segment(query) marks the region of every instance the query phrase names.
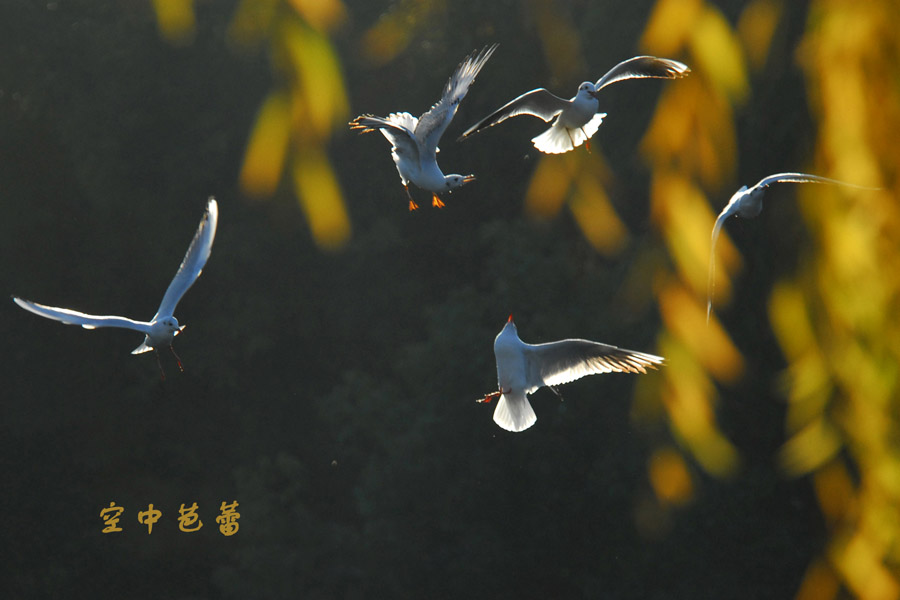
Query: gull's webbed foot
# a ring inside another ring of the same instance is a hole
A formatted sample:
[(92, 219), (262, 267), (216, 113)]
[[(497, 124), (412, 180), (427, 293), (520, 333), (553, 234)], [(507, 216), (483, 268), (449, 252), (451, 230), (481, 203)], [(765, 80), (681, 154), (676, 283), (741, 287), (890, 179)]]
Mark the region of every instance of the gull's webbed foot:
[(489, 403), (494, 400), (500, 397), (502, 391), (496, 391), (498, 392), (493, 392), (485, 395), (483, 398), (476, 400), (476, 402), (481, 403)]

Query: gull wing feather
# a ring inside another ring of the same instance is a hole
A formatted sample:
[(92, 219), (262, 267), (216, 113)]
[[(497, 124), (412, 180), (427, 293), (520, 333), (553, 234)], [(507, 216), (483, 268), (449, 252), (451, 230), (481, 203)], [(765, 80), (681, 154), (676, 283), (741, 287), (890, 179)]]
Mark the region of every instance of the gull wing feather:
[(619, 348), (614, 346), (581, 339), (570, 339), (534, 345), (527, 344), (524, 351), (526, 362), (526, 391), (530, 392), (542, 386), (549, 386), (567, 383), (588, 375), (613, 372), (646, 373), (646, 369), (663, 363), (663, 358), (652, 355)]
[(178, 302), (200, 275), (210, 254), (216, 231), (218, 216), (218, 209), (216, 200), (211, 196), (208, 201), (206, 211), (179, 268), (165, 293), (154, 319), (173, 315)]
[(92, 315), (68, 309), (48, 306), (25, 300), (17, 297), (12, 298), (21, 308), (40, 316), (59, 321), (65, 324), (78, 325), (86, 329), (93, 329), (103, 327), (111, 327), (135, 330), (146, 334), (150, 333), (150, 323), (137, 321), (123, 317), (115, 316), (106, 316)]
[(479, 53), (473, 53), (459, 65), (445, 87), (441, 100), (437, 103), (427, 112), (420, 117), (415, 132), (416, 137), (426, 151), (432, 153), (436, 152), (439, 140), (455, 115), (459, 104), (466, 94), (469, 88), (486, 62), (497, 48), (497, 43), (484, 49)]
[(739, 202), (743, 197), (749, 193), (743, 186), (740, 190), (731, 197), (728, 203), (719, 214), (715, 221), (711, 236), (711, 245), (708, 275), (707, 296), (707, 310), (706, 319), (708, 324), (710, 318), (714, 291), (715, 269), (715, 249), (720, 232), (724, 223), (728, 218), (737, 213), (739, 206)]
[(460, 136), (459, 140), (463, 140), (469, 136), (500, 123), (509, 118), (521, 115), (528, 115), (537, 117), (548, 123), (570, 104), (569, 100), (558, 97), (544, 88), (539, 88), (522, 94), (479, 121), (468, 129)]
[(419, 144), (413, 133), (413, 129), (407, 127), (411, 123), (415, 129), (416, 119), (407, 113), (392, 113), (387, 119), (368, 114), (359, 116), (349, 123), (351, 128), (359, 130), (363, 133), (378, 130), (391, 142), (393, 152), (399, 156), (408, 156), (414, 163), (418, 164), (420, 155)]
[(637, 56), (621, 62), (615, 66), (596, 82), (595, 92), (608, 85), (622, 80), (638, 78), (652, 78), (673, 79), (685, 76), (691, 71), (686, 65), (680, 62), (668, 59), (663, 59), (651, 56)]
[(879, 189), (854, 184), (820, 176), (794, 172), (788, 172), (784, 173), (779, 173), (768, 176), (758, 182), (753, 188), (764, 188), (769, 186), (774, 183), (787, 182), (794, 182), (827, 183), (851, 187), (866, 190), (874, 190)]

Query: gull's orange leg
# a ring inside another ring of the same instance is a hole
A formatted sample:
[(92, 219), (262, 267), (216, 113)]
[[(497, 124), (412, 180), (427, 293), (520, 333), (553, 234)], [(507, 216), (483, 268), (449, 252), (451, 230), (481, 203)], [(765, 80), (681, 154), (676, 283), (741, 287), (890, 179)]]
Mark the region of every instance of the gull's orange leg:
[(166, 379), (165, 373), (162, 364), (160, 356), (158, 350), (154, 349), (154, 353), (156, 357), (158, 366), (160, 373), (161, 377), (161, 381), (165, 381)]
[(437, 194), (433, 194), (433, 200), (432, 198), (433, 207), (437, 208), (441, 208), (445, 207), (445, 202), (441, 201)]
[(404, 184), (404, 188), (408, 197), (409, 201), (409, 211), (413, 211), (419, 208), (415, 201), (413, 199), (409, 191), (408, 185)]
[(184, 372), (184, 368), (182, 362), (180, 358), (174, 350), (173, 346), (171, 344), (169, 347), (173, 355), (176, 359), (178, 366), (181, 372)]

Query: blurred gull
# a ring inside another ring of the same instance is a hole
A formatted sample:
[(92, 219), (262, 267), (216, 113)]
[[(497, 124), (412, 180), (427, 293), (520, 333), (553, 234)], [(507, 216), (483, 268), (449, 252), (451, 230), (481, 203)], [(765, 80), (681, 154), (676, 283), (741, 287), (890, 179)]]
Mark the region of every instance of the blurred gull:
[(570, 339), (534, 345), (522, 342), (518, 336), (516, 327), (511, 314), (507, 323), (495, 339), (494, 349), (497, 366), (499, 391), (487, 395), (478, 402), (488, 402), (500, 396), (492, 418), (501, 428), (514, 432), (523, 431), (536, 422), (536, 416), (526, 396), (545, 385), (558, 394), (553, 386), (570, 382), (588, 375), (613, 372), (646, 373), (646, 369), (663, 363), (664, 358), (582, 339)]
[(823, 183), (841, 185), (861, 189), (872, 190), (878, 188), (870, 188), (819, 176), (801, 173), (778, 173), (766, 177), (750, 188), (743, 186), (734, 194), (718, 216), (712, 229), (708, 281), (707, 324), (710, 317), (714, 291), (715, 263), (715, 248), (720, 232), (725, 220), (734, 215), (749, 219), (758, 216), (762, 209), (762, 199), (768, 186), (774, 183), (788, 182), (799, 183)]
[(439, 151), (438, 142), (456, 113), (458, 106), (481, 69), (496, 49), (497, 43), (477, 53), (473, 53), (462, 62), (450, 78), (439, 101), (427, 112), (417, 119), (407, 112), (393, 113), (384, 118), (368, 114), (361, 115), (349, 123), (352, 129), (359, 129), (363, 133), (378, 129), (392, 144), (392, 157), (396, 165), (409, 200), (409, 210), (416, 210), (418, 206), (410, 194), (408, 186), (410, 182), (433, 194), (432, 203), (435, 208), (445, 206), (437, 194), (452, 190), (474, 180), (474, 175), (444, 175), (437, 164), (436, 155)]
[(619, 63), (594, 84), (588, 81), (581, 84), (575, 96), (568, 100), (561, 98), (542, 88), (524, 93), (489, 115), (468, 129), (459, 139), (464, 139), (473, 134), (497, 124), (511, 117), (522, 115), (531, 115), (542, 119), (546, 122), (556, 119), (548, 130), (531, 140), (540, 152), (552, 154), (568, 152), (586, 142), (586, 146), (590, 151), (590, 139), (596, 132), (607, 113), (598, 113), (599, 104), (598, 93), (605, 86), (620, 81), (637, 78), (654, 78), (673, 79), (685, 76), (690, 70), (687, 66), (677, 61), (649, 56), (637, 56)]
[(196, 233), (178, 270), (170, 284), (155, 315), (149, 322), (137, 321), (117, 316), (99, 316), (87, 314), (68, 309), (51, 307), (24, 300), (14, 296), (14, 301), (22, 308), (43, 317), (60, 321), (66, 324), (79, 325), (87, 329), (93, 329), (101, 327), (114, 327), (135, 330), (145, 334), (144, 342), (131, 353), (140, 354), (151, 350), (155, 351), (162, 378), (166, 379), (159, 356), (159, 349), (167, 346), (173, 353), (180, 369), (184, 370), (180, 359), (172, 347), (173, 338), (184, 329), (173, 315), (176, 307), (181, 298), (199, 276), (210, 254), (216, 230), (218, 214), (217, 201), (210, 197), (203, 217)]

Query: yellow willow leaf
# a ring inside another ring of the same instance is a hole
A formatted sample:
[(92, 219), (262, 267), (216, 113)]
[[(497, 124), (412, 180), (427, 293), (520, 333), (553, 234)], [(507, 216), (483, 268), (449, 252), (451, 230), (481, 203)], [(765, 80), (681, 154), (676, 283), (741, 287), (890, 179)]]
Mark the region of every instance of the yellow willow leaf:
[(687, 150), (694, 130), (693, 121), (696, 108), (694, 98), (688, 96), (684, 90), (677, 90), (680, 86), (669, 86), (662, 93), (647, 131), (641, 143), (641, 150), (653, 164), (665, 165), (680, 159), (681, 153)]
[[(886, 492), (890, 497), (896, 499), (900, 498), (900, 455), (898, 455), (896, 450), (892, 449), (883, 459), (879, 460), (875, 468), (875, 477), (879, 484)], [(900, 527), (895, 524), (890, 530), (895, 532), (900, 531)], [(900, 546), (896, 549), (900, 553)], [(893, 514), (894, 518), (899, 515)]]
[(812, 421), (821, 417), (828, 405), (833, 389), (827, 363), (818, 348), (812, 348), (807, 353), (798, 359), (792, 361), (788, 369), (790, 390), (788, 394), (789, 402), (785, 419), (787, 432), (794, 433)]
[(649, 53), (661, 56), (671, 56), (677, 54), (685, 44), (703, 7), (702, 0), (659, 0), (654, 8), (640, 42), (640, 47), (644, 49)]
[(529, 184), (525, 199), (526, 211), (532, 216), (544, 218), (549, 218), (556, 215), (568, 197), (572, 184), (572, 176), (570, 167), (566, 163), (568, 157), (551, 155), (541, 157)]
[(251, 46), (264, 38), (272, 27), (279, 4), (279, 0), (241, 0), (228, 28), (228, 39), (242, 46)]
[(363, 36), (362, 45), (362, 54), (371, 63), (378, 65), (386, 64), (407, 48), (413, 37), (418, 31), (428, 28), (434, 21), (433, 16), (438, 16), (445, 10), (446, 0), (401, 0), (393, 5)]
[(803, 428), (785, 443), (779, 453), (779, 461), (785, 472), (792, 476), (799, 476), (815, 470), (828, 461), (832, 459), (842, 446), (840, 433), (824, 418), (820, 418)]
[(773, 34), (781, 17), (782, 9), (782, 4), (773, 0), (755, 0), (744, 8), (738, 23), (738, 32), (752, 68), (758, 70), (764, 66), (767, 58)]
[(350, 236), (351, 229), (342, 194), (331, 166), (324, 154), (319, 149), (307, 144), (298, 151), (292, 165), (292, 172), (295, 189), (315, 240), (319, 245), (327, 249), (335, 249), (343, 245)]
[(881, 561), (881, 557), (874, 549), (871, 542), (861, 533), (857, 533), (848, 541), (839, 540), (837, 543), (833, 543), (829, 553), (832, 562), (842, 574), (850, 589), (862, 600), (897, 600), (900, 596), (900, 586), (895, 578)]
[(816, 346), (816, 338), (810, 316), (807, 310), (807, 301), (801, 289), (796, 284), (783, 282), (775, 285), (769, 300), (769, 318), (780, 345), (789, 362), (795, 362)]
[(819, 469), (813, 474), (812, 479), (815, 493), (822, 513), (829, 522), (833, 523), (843, 520), (853, 508), (856, 494), (852, 480), (844, 464), (838, 461), (832, 461)]
[(738, 454), (733, 445), (716, 429), (710, 427), (705, 429), (698, 435), (689, 441), (692, 452), (702, 467), (711, 475), (721, 478), (726, 478), (735, 475), (740, 465)]
[(159, 29), (162, 34), (169, 42), (178, 43), (186, 42), (193, 36), (195, 24), (194, 4), (192, 0), (153, 0), (153, 4)]
[(604, 189), (597, 180), (595, 175), (583, 171), (578, 178), (575, 191), (571, 199), (570, 206), (577, 223), (590, 244), (598, 251), (606, 255), (610, 255), (618, 253), (627, 241), (628, 235), (626, 228), (615, 212)]
[(257, 197), (269, 196), (275, 191), (282, 174), (289, 138), (289, 102), (284, 93), (274, 92), (266, 99), (259, 112), (247, 146), (239, 180), (242, 190), (249, 195)]
[[(706, 297), (709, 271), (710, 238), (714, 221), (714, 216), (704, 195), (691, 181), (677, 174), (656, 174), (651, 183), (651, 212), (654, 220), (663, 232), (665, 240), (677, 268), (683, 279), (688, 282), (696, 295)], [(725, 232), (718, 239), (715, 287), (716, 299), (723, 300), (730, 298), (731, 288), (728, 272), (736, 270), (740, 262), (739, 257)]]
[(743, 372), (743, 361), (740, 353), (732, 343), (723, 329), (715, 321), (706, 326), (705, 305), (700, 304), (681, 284), (673, 282), (662, 289), (658, 294), (660, 310), (667, 330), (681, 340), (708, 372), (717, 379), (724, 382), (734, 382)]
[(372, 63), (378, 65), (386, 64), (392, 60), (406, 48), (411, 40), (413, 31), (411, 25), (398, 14), (394, 14), (383, 18), (374, 26), (367, 31), (363, 37), (362, 46), (362, 54)]
[(293, 7), (302, 18), (312, 27), (322, 32), (330, 30), (344, 21), (346, 17), (346, 8), (340, 0), (288, 0)]
[(839, 587), (839, 582), (835, 574), (827, 565), (824, 561), (818, 560), (810, 564), (798, 591), (793, 600), (832, 600), (836, 598)]
[(695, 23), (690, 39), (690, 46), (699, 71), (707, 77), (734, 103), (740, 103), (745, 99), (749, 88), (742, 49), (735, 35), (726, 20), (718, 10), (707, 5)]
[(712, 387), (705, 373), (691, 353), (681, 342), (670, 336), (660, 339), (661, 354), (666, 357), (665, 382), (661, 394), (661, 398), (668, 414), (673, 433), (686, 444), (697, 461), (707, 472), (718, 477), (726, 477), (735, 473), (739, 463), (737, 452), (727, 439), (717, 430), (714, 419), (711, 395)]
[(303, 96), (307, 112), (306, 119), (311, 130), (321, 139), (327, 138), (334, 126), (345, 121), (349, 110), (340, 66), (330, 42), (325, 36), (292, 20), (287, 20), (280, 29), (280, 38), (290, 57), (299, 86), (292, 92)]
[(658, 449), (651, 457), (648, 466), (649, 479), (656, 495), (660, 502), (671, 504), (682, 505), (690, 501), (693, 495), (693, 486), (691, 476), (683, 458), (680, 453), (671, 448)]

